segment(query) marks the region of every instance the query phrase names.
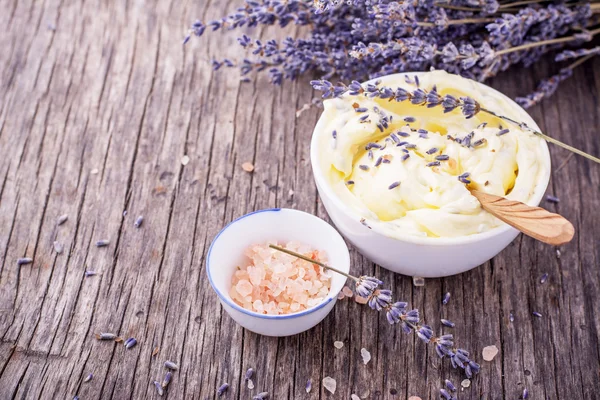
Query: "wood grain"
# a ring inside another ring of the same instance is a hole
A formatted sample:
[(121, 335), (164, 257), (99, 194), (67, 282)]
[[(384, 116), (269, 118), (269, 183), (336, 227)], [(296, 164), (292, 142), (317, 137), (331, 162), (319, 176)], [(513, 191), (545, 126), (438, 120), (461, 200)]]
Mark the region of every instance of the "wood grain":
[(521, 232), (531, 237), (544, 243), (557, 246), (565, 244), (571, 241), (574, 235), (574, 227), (567, 219), (558, 214), (550, 212), (540, 207), (533, 207), (518, 201), (511, 200), (503, 197), (490, 194), (476, 190), (470, 190), (471, 194), (480, 202), (482, 208), (506, 223), (517, 229)]
[[(309, 159), (309, 138), (320, 111), (313, 107), (296, 117), (296, 111), (315, 97), (306, 78), (274, 88), (265, 77), (241, 84), (237, 72), (227, 68), (214, 73), (206, 61), (213, 57), (244, 58), (233, 33), (210, 34), (181, 47), (186, 28), (194, 19), (212, 20), (237, 7), (236, 1), (64, 1), (0, 0), (0, 49), (0, 220), (0, 398), (13, 399), (129, 399), (158, 398), (151, 383), (165, 374), (163, 362), (168, 359), (180, 364), (165, 398), (216, 399), (216, 388), (226, 381), (231, 385), (225, 399), (247, 399), (260, 391), (268, 391), (274, 399), (348, 399), (353, 392), (365, 399), (405, 399), (413, 395), (435, 400), (446, 377), (458, 385), (462, 377), (421, 342), (388, 325), (385, 318), (351, 301), (341, 301), (320, 325), (300, 335), (280, 339), (257, 336), (240, 328), (223, 312), (206, 278), (203, 261), (211, 240), (226, 223), (250, 211), (275, 206), (296, 208), (327, 218), (312, 180)], [(438, 332), (440, 318), (452, 319), (457, 343), (470, 350), (483, 366), (481, 375), (459, 394), (460, 399), (517, 399), (527, 386), (531, 399), (596, 399), (600, 390), (600, 307), (600, 212), (600, 168), (576, 156), (553, 174), (549, 192), (561, 198), (561, 203), (544, 205), (573, 221), (576, 229), (574, 241), (555, 249), (522, 235), (492, 261), (467, 273), (443, 279), (428, 280), (424, 287), (414, 287), (411, 280), (374, 266), (352, 249), (352, 273), (378, 275), (400, 297), (419, 309)], [(580, 67), (552, 98), (531, 112), (545, 132), (590, 153), (600, 154), (597, 128), (600, 124), (600, 59)], [(510, 96), (526, 94), (538, 80), (557, 71), (554, 63), (542, 63), (531, 70), (510, 70), (490, 83)], [(93, 338), (99, 331), (111, 331), (140, 341), (132, 350)], [(249, 31), (256, 38), (282, 37), (297, 32), (291, 25), (283, 34), (274, 28)], [(481, 362), (481, 348), (495, 343), (501, 352), (492, 362)], [(318, 384), (326, 375), (337, 379), (338, 391), (332, 396)], [(243, 375), (248, 367), (256, 369), (254, 392), (245, 388)], [(569, 153), (554, 146), (551, 150), (554, 166), (562, 163)], [(370, 350), (373, 360), (366, 367), (359, 358), (361, 347)], [(34, 264), (17, 268), (16, 259), (31, 256)], [(257, 167), (251, 174), (241, 169), (241, 163), (249, 161)], [(58, 256), (53, 249), (54, 240), (63, 244), (66, 250)], [(95, 241), (109, 238), (109, 247), (96, 248)], [(449, 304), (442, 306), (441, 299), (445, 292), (453, 294)], [(140, 229), (132, 225), (139, 214), (145, 217)], [(62, 213), (70, 217), (62, 226), (55, 223)], [(314, 383), (311, 394), (303, 390), (308, 379)], [(346, 343), (340, 351), (332, 346), (336, 339)], [(85, 270), (98, 271), (98, 275), (84, 279)], [(539, 284), (541, 274), (549, 273), (548, 283)], [(95, 374), (91, 382), (82, 383), (88, 373)], [(191, 159), (186, 166), (180, 162), (185, 154)]]

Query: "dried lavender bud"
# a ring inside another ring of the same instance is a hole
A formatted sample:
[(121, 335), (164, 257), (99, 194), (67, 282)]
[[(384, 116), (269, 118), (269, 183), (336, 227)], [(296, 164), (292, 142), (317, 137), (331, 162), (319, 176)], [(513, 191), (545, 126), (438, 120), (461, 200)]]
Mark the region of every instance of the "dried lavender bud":
[(117, 337), (117, 335), (112, 333), (100, 333), (95, 335), (98, 340), (115, 340)]
[(542, 316), (542, 314), (538, 312), (535, 311), (531, 314), (534, 315), (536, 317), (541, 318)]
[(401, 183), (397, 181), (389, 185), (388, 189), (391, 190), (400, 186)]
[(440, 388), (440, 393), (441, 397), (442, 397), (446, 400), (452, 400), (452, 396), (446, 390), (442, 388), (441, 390)]
[(88, 277), (97, 275), (98, 274), (94, 271), (85, 271), (84, 274), (85, 277)]
[(93, 376), (93, 374), (91, 373), (88, 375), (87, 375), (83, 382), (86, 383), (92, 380)]
[(138, 216), (138, 217), (134, 223), (134, 227), (139, 228), (142, 224), (144, 219), (143, 216)]
[(254, 400), (264, 400), (268, 398), (268, 392), (262, 392), (260, 393), (259, 393), (252, 398)]
[(426, 166), (429, 167), (433, 167), (438, 166), (440, 165), (440, 161), (434, 161), (427, 163)]
[(554, 203), (559, 203), (560, 201), (561, 200), (557, 197), (551, 195), (547, 195), (546, 197), (546, 201)]
[(104, 239), (96, 242), (96, 246), (99, 247), (103, 247), (108, 246), (110, 242), (109, 241), (108, 239)]
[(133, 337), (128, 339), (124, 342), (124, 345), (126, 349), (130, 349), (136, 345), (137, 344), (137, 340)]
[(34, 259), (25, 257), (26, 258), (21, 258), (17, 259), (17, 264), (18, 266), (25, 265), (29, 264), (33, 262), (33, 260)]
[(448, 390), (450, 390), (452, 392), (456, 392), (457, 390), (457, 388), (455, 386), (450, 380), (446, 379), (445, 382), (445, 384)]
[(161, 383), (155, 380), (153, 383), (159, 396), (163, 396), (164, 392), (163, 387), (162, 388)]
[(174, 371), (178, 370), (178, 365), (171, 361), (167, 361), (169, 360), (165, 361), (164, 365), (167, 369), (174, 370)]
[(252, 368), (248, 368), (248, 370), (246, 372), (244, 377), (245, 381), (246, 381), (252, 378), (254, 373), (254, 370)]
[(312, 386), (311, 380), (309, 379), (308, 378), (306, 385), (305, 384), (305, 389), (307, 393), (310, 393)]
[(522, 395), (522, 399), (525, 400), (529, 398), (528, 388), (524, 388)]
[(166, 389), (170, 383), (170, 382), (172, 378), (172, 374), (169, 370), (165, 375), (161, 384), (162, 387)]
[(445, 319), (441, 319), (441, 323), (445, 326), (453, 328), (454, 326), (455, 328), (455, 324), (454, 323), (450, 321)]
[(229, 384), (228, 383), (224, 383), (219, 387), (217, 391), (217, 395), (220, 397), (228, 390), (229, 386)]
[(547, 281), (548, 277), (548, 273), (544, 273), (540, 279), (540, 283), (543, 284)]
[(449, 292), (447, 292), (444, 296), (442, 300), (442, 304), (447, 304), (451, 296)]

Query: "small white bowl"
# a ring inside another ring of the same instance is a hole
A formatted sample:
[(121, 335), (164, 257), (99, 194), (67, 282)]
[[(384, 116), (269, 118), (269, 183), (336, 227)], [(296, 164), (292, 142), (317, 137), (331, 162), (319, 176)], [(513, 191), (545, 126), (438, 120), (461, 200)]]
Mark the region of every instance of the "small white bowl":
[(236, 219), (225, 227), (215, 238), (210, 247), (206, 261), (206, 269), (209, 280), (223, 307), (232, 318), (243, 327), (256, 333), (268, 336), (285, 336), (294, 335), (312, 328), (325, 318), (333, 307), (346, 281), (346, 277), (333, 272), (330, 291), (323, 302), (310, 309), (295, 313), (282, 315), (269, 315), (261, 314), (245, 309), (234, 302), (229, 295), (231, 280), (237, 266), (241, 266), (248, 260), (244, 253), (245, 249), (251, 245), (276, 241), (280, 243), (296, 241), (326, 252), (329, 264), (344, 272), (349, 273), (350, 261), (348, 249), (341, 235), (330, 225), (318, 217), (297, 210), (272, 208), (253, 212)]
[[(315, 181), (321, 199), (331, 219), (343, 235), (367, 258), (388, 269), (405, 275), (429, 278), (448, 276), (464, 272), (484, 263), (496, 255), (515, 239), (520, 232), (504, 223), (497, 227), (485, 232), (467, 236), (439, 238), (429, 237), (419, 237), (407, 234), (400, 239), (387, 236), (375, 227), (369, 228), (360, 223), (361, 216), (339, 198), (329, 184), (322, 167), (322, 158), (329, 157), (325, 152), (321, 153), (319, 143), (324, 134), (329, 139), (331, 132), (325, 132), (326, 122), (322, 116), (316, 125), (311, 142), (311, 163)], [(535, 206), (539, 205), (547, 187), (550, 175), (550, 157), (547, 145), (544, 141), (541, 145), (543, 155), (542, 164), (545, 168), (545, 173), (536, 184), (528, 204)], [(481, 83), (471, 83), (505, 100), (512, 111), (519, 114), (530, 127), (540, 130), (534, 120), (516, 103), (501, 93)], [(403, 80), (406, 73), (378, 77), (385, 86), (386, 81)], [(423, 73), (409, 73), (414, 76)]]

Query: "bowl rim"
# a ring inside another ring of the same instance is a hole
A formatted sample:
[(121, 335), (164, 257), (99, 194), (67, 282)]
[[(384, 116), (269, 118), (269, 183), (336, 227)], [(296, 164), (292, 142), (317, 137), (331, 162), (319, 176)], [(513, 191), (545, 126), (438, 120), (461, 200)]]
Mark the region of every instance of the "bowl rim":
[[(501, 235), (511, 230), (517, 230), (502, 221), (500, 225), (485, 232), (455, 237), (424, 237), (400, 233), (401, 237), (394, 237), (387, 235), (377, 226), (370, 226), (371, 231), (377, 234), (393, 240), (421, 245), (442, 246), (449, 246), (475, 243)], [(311, 140), (310, 157), (313, 174), (320, 196), (326, 197), (334, 206), (348, 217), (358, 222), (362, 217), (340, 199), (327, 182), (319, 163), (319, 147), (317, 143), (319, 137), (324, 130), (324, 123), (323, 114), (321, 114), (315, 126)], [(546, 174), (536, 182), (533, 194), (529, 200), (531, 204), (539, 205), (548, 186), (551, 174), (551, 159), (547, 142), (542, 139), (542, 157), (547, 169)], [(489, 90), (520, 110), (530, 119), (530, 126), (539, 131), (541, 130), (529, 113), (508, 96), (493, 88), (480, 82), (470, 80), (477, 85)], [(373, 83), (378, 80), (401, 78), (408, 74), (421, 75), (428, 72), (404, 72), (386, 75), (365, 81), (363, 85)], [(469, 79), (448, 73), (448, 74), (469, 80)]]
[[(312, 313), (326, 306), (337, 297), (338, 293), (333, 294), (331, 287), (327, 296), (323, 301), (311, 308), (299, 312), (287, 314), (277, 315), (262, 314), (245, 309), (237, 304), (219, 290), (213, 280), (211, 273), (210, 260), (213, 247), (221, 235), (229, 228), (236, 223), (243, 219), (267, 212), (290, 212), (299, 214), (317, 219), (329, 227), (339, 238), (342, 242), (345, 248), (345, 252), (349, 260), (349, 251), (345, 242), (342, 236), (334, 227), (324, 220), (312, 214), (298, 210), (287, 208), (268, 208), (250, 212), (235, 219), (222, 228), (212, 241), (207, 254), (205, 262), (206, 266), (206, 271), (210, 283), (220, 300), (230, 307), (242, 313), (252, 317), (273, 320), (284, 320), (296, 318)], [(349, 262), (348, 263), (348, 271), (349, 273)]]

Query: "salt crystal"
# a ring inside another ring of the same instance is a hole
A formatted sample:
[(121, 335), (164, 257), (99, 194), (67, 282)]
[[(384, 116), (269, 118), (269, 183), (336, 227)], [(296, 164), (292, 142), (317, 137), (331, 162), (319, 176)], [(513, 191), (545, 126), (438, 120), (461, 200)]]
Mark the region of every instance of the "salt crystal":
[(486, 361), (492, 361), (498, 353), (499, 352), (498, 348), (494, 345), (492, 345), (484, 348), (482, 352), (483, 359)]
[[(303, 311), (323, 303), (328, 295), (331, 284), (331, 275), (327, 275), (321, 267), (311, 263), (270, 248), (267, 244), (249, 246), (244, 253), (249, 259), (245, 267), (239, 267), (234, 271), (229, 292), (231, 299), (244, 308), (262, 314), (277, 315)], [(281, 247), (297, 252), (317, 261), (326, 261), (325, 253), (311, 249), (308, 245), (296, 242), (290, 242)]]
[(363, 362), (366, 366), (371, 359), (371, 353), (364, 348), (361, 348), (361, 354), (363, 361)]
[(333, 394), (335, 394), (337, 384), (335, 380), (335, 379), (332, 378), (328, 376), (324, 378), (322, 382), (325, 389), (326, 389)]
[(242, 169), (247, 172), (252, 172), (254, 169), (255, 168), (253, 164), (249, 162), (246, 162), (242, 164)]
[(334, 343), (334, 347), (338, 349), (341, 349), (344, 345), (344, 343), (340, 341), (335, 341)]
[(343, 294), (348, 297), (352, 297), (354, 293), (353, 292), (349, 287), (345, 286), (344, 286), (342, 290)]
[(355, 394), (351, 394), (351, 400), (361, 400), (359, 396)]
[(417, 287), (421, 287), (425, 285), (425, 281), (424, 278), (420, 277), (413, 277), (413, 285)]
[(54, 249), (57, 254), (62, 254), (63, 250), (63, 245), (57, 241), (54, 241)]
[(470, 387), (471, 381), (469, 379), (465, 379), (461, 382), (461, 386), (464, 388), (466, 388)]
[(236, 288), (237, 292), (244, 297), (250, 295), (252, 292), (252, 285), (246, 280), (241, 280), (237, 283)]
[(255, 387), (252, 379), (248, 379), (248, 384), (247, 382), (248, 389), (254, 389), (254, 387)]
[(184, 165), (184, 166), (188, 164), (190, 160), (189, 156), (185, 155), (181, 158), (181, 164)]
[(356, 297), (355, 295), (355, 301), (360, 304), (367, 304), (368, 300), (368, 299), (365, 298), (357, 295)]
[(93, 169), (89, 172), (94, 175), (97, 174), (98, 174), (99, 170), (96, 168)]

